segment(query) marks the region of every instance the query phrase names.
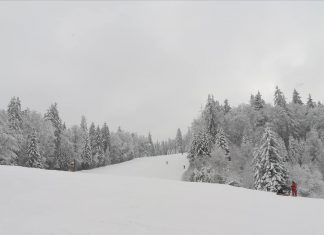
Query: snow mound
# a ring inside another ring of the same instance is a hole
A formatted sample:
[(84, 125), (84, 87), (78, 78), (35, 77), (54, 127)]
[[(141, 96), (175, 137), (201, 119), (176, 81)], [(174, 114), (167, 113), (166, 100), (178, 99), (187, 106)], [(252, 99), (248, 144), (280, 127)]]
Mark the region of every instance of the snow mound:
[[(138, 177), (132, 175), (144, 176), (144, 174), (134, 173), (129, 176), (119, 176), (123, 169), (115, 170), (118, 174), (106, 174), (104, 170), (101, 174), (95, 174), (79, 172), (63, 172), (7, 166), (0, 166), (0, 234), (9, 235), (98, 235), (153, 235), (195, 235), (199, 234), (210, 235), (218, 234), (223, 235), (269, 235), (286, 234), (303, 235), (307, 234), (322, 235), (324, 227), (322, 223), (324, 216), (324, 201), (320, 199), (310, 199), (279, 196), (269, 193), (250, 190), (223, 185), (185, 182), (174, 180), (159, 179), (162, 173), (156, 174), (145, 170), (150, 178)], [(128, 164), (147, 164), (136, 160), (119, 166), (125, 166), (125, 172), (133, 168)], [(142, 161), (154, 161), (155, 158), (146, 158)], [(155, 159), (162, 163), (162, 157)], [(168, 173), (169, 178), (177, 179)]]

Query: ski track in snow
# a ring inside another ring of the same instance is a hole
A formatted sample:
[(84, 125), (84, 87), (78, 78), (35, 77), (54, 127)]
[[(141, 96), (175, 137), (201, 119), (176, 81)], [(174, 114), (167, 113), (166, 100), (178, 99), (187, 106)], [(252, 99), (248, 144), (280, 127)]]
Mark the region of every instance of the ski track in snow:
[[(155, 158), (149, 158), (137, 159), (117, 165), (81, 172), (63, 172), (8, 166), (0, 166), (0, 235), (7, 235), (53, 235), (90, 235), (94, 234), (107, 235), (170, 235), (212, 234), (229, 235), (276, 235), (280, 234), (309, 235), (322, 235), (324, 230), (324, 200), (277, 196), (271, 193), (250, 190), (223, 185), (185, 182), (179, 181), (183, 172), (183, 163), (187, 164), (185, 156), (162, 156)], [(143, 169), (137, 168), (143, 165)], [(168, 160), (169, 164), (164, 163)]]

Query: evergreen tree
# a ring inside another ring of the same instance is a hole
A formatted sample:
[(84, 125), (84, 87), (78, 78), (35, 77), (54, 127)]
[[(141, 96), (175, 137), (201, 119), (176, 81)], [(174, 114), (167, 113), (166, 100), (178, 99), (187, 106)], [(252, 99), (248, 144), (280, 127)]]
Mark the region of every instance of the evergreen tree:
[(17, 148), (14, 148), (11, 150), (15, 152), (16, 157), (12, 158), (10, 164), (16, 165), (19, 164), (19, 160), (25, 155), (26, 142), (23, 135), (23, 113), (21, 110), (21, 103), (19, 98), (17, 97), (13, 97), (10, 101), (7, 111), (8, 116), (8, 120), (9, 134), (7, 137), (11, 137), (15, 139), (15, 141), (17, 144)]
[(210, 95), (208, 95), (208, 98), (207, 103), (203, 112), (203, 117), (205, 121), (206, 127), (206, 129), (208, 133), (211, 137), (213, 142), (214, 142), (217, 134), (218, 124), (218, 115), (217, 117), (218, 110), (218, 106), (214, 99), (214, 97)]
[(16, 131), (20, 131), (22, 127), (23, 120), (22, 118), (21, 103), (19, 98), (13, 97), (10, 101), (7, 111), (8, 115), (9, 124), (10, 128)]
[(96, 130), (95, 136), (96, 134), (95, 143), (95, 152), (96, 158), (98, 162), (98, 166), (103, 166), (105, 164), (105, 160), (103, 146), (103, 141), (101, 133), (101, 130), (99, 126), (98, 126)]
[(252, 94), (251, 93), (250, 100), (250, 106), (254, 108), (254, 107), (255, 103), (254, 105), (255, 100), (255, 96)]
[(310, 108), (315, 108), (315, 103), (314, 103), (312, 98), (310, 94), (309, 95), (307, 102), (307, 107)]
[(7, 117), (5, 117), (0, 113), (0, 165), (15, 165), (17, 162), (17, 153), (19, 149), (19, 146), (17, 140), (13, 135), (8, 123)]
[(148, 139), (147, 148), (149, 156), (154, 156), (155, 154), (154, 145), (152, 139), (151, 133), (148, 134)]
[(50, 107), (45, 115), (45, 119), (50, 121), (52, 124), (54, 128), (54, 134), (55, 138), (54, 143), (55, 144), (54, 157), (56, 161), (56, 168), (60, 169), (65, 170), (69, 168), (70, 162), (67, 158), (67, 156), (62, 153), (62, 148), (61, 144), (62, 140), (62, 136), (63, 128), (62, 121), (59, 116), (59, 113), (57, 107), (57, 103), (53, 103)]
[(305, 147), (303, 143), (292, 137), (290, 137), (289, 140), (289, 159), (291, 163), (296, 163), (301, 164), (301, 161), (304, 150)]
[(179, 153), (183, 154), (184, 150), (183, 145), (183, 141), (182, 134), (180, 128), (178, 128), (176, 136), (177, 154), (178, 153)]
[(196, 134), (194, 135), (190, 150), (188, 156), (189, 161), (193, 161), (197, 158), (195, 157), (210, 157), (212, 143), (212, 137), (205, 131), (201, 130)]
[(91, 167), (92, 163), (92, 153), (90, 144), (89, 135), (87, 132), (84, 137), (83, 149), (81, 154), (82, 166), (83, 169), (89, 169)]
[(87, 132), (88, 128), (87, 127), (87, 122), (85, 116), (82, 116), (81, 121), (80, 127), (83, 132)]
[(224, 113), (227, 114), (231, 109), (230, 105), (229, 104), (228, 99), (225, 99), (224, 102)]
[(216, 139), (216, 143), (218, 147), (220, 147), (225, 153), (225, 155), (228, 161), (231, 161), (230, 151), (229, 148), (228, 141), (222, 128), (220, 128), (217, 135)]
[(92, 156), (95, 156), (96, 150), (96, 128), (94, 123), (92, 122), (89, 129), (89, 134), (90, 144), (92, 151)]
[(297, 89), (294, 89), (293, 94), (293, 96), (292, 103), (296, 104), (303, 105), (303, 103), (299, 94), (296, 90)]
[(264, 105), (265, 105), (265, 101), (263, 100), (261, 95), (259, 91), (258, 91), (256, 96), (254, 97), (253, 104), (254, 109), (258, 111), (262, 109), (263, 109)]
[(276, 88), (276, 89), (274, 97), (274, 102), (275, 106), (279, 106), (283, 108), (286, 108), (287, 103), (285, 97), (283, 93), (278, 87), (277, 85)]
[(75, 155), (79, 154), (79, 146), (80, 142), (82, 139), (83, 133), (80, 133), (80, 130), (78, 126), (74, 125), (73, 127), (72, 125), (71, 132), (71, 136), (70, 138), (73, 145), (73, 151)]
[(29, 137), (28, 143), (29, 142), (27, 151), (28, 157), (28, 159), (26, 163), (26, 166), (36, 168), (41, 168), (41, 169), (45, 168), (45, 162), (41, 155), (40, 154), (38, 145), (38, 141), (35, 130)]
[(259, 148), (255, 151), (253, 160), (255, 173), (254, 178), (254, 185), (257, 190), (263, 190), (267, 191), (276, 192), (284, 186), (287, 182), (288, 177), (286, 169), (284, 165), (283, 158), (284, 157), (280, 156), (278, 148), (280, 147), (278, 141), (277, 137), (270, 127), (266, 127), (264, 134), (261, 140)]
[(111, 147), (110, 137), (110, 133), (107, 123), (104, 123), (104, 124), (101, 130), (103, 142), (103, 147), (104, 153), (109, 152), (109, 151)]

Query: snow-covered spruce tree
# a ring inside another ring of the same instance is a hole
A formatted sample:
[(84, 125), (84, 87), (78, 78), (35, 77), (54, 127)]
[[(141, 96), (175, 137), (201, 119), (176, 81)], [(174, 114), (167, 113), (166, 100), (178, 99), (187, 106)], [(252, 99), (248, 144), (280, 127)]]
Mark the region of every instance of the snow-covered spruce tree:
[(307, 107), (310, 108), (315, 108), (315, 102), (313, 102), (313, 100), (310, 94), (309, 95), (307, 102)]
[(92, 153), (90, 144), (89, 135), (87, 132), (84, 137), (83, 149), (81, 155), (81, 159), (82, 161), (81, 166), (82, 164), (82, 169), (89, 169), (92, 165)]
[(231, 107), (229, 104), (229, 103), (228, 99), (225, 99), (224, 102), (224, 107), (223, 105), (224, 112), (226, 115), (229, 111), (230, 113)]
[(89, 129), (89, 136), (90, 144), (92, 152), (92, 156), (94, 157), (96, 153), (96, 128), (94, 123), (92, 122)]
[(83, 132), (87, 132), (88, 129), (87, 124), (86, 117), (84, 116), (82, 116), (81, 121), (80, 127), (82, 131)]
[(8, 124), (7, 115), (3, 113), (0, 110), (0, 165), (15, 165), (17, 162), (17, 153), (19, 149), (19, 146), (16, 138), (12, 135), (12, 131)]
[(41, 168), (41, 169), (45, 168), (45, 163), (44, 159), (40, 154), (38, 144), (38, 139), (35, 131), (33, 131), (33, 132), (28, 138), (28, 150), (27, 148), (28, 159), (26, 163), (27, 168), (28, 167), (37, 168)]
[(177, 153), (179, 153), (183, 154), (184, 151), (183, 142), (182, 134), (180, 128), (178, 128), (176, 136), (176, 145)]
[(69, 168), (70, 162), (66, 155), (62, 153), (62, 137), (63, 127), (61, 118), (59, 117), (59, 113), (57, 107), (57, 103), (53, 103), (50, 107), (45, 115), (45, 119), (50, 121), (51, 122), (53, 127), (54, 127), (54, 134), (55, 138), (54, 143), (55, 145), (54, 156), (55, 162), (56, 160), (55, 168), (63, 170), (67, 170)]
[(218, 133), (216, 137), (216, 145), (220, 147), (223, 150), (228, 161), (231, 161), (231, 159), (229, 147), (228, 141), (225, 134), (223, 129), (221, 128), (219, 128)]
[(286, 99), (283, 93), (278, 87), (277, 85), (276, 88), (274, 98), (274, 102), (275, 106), (279, 106), (283, 108), (286, 108), (287, 104)]
[(216, 134), (217, 136), (218, 122), (218, 117), (217, 113), (218, 113), (217, 107), (217, 103), (215, 101), (213, 96), (209, 95), (208, 96), (207, 103), (202, 114), (204, 120), (206, 125), (206, 129), (208, 133), (211, 137), (213, 142), (215, 142)]
[(300, 129), (299, 131), (300, 125), (298, 121), (292, 111), (288, 108), (284, 94), (281, 91), (277, 86), (274, 97), (275, 108), (274, 106), (275, 111), (272, 118), (272, 123), (274, 124), (276, 133), (283, 139), (287, 152), (289, 149), (289, 136), (292, 135), (295, 139), (299, 135)]
[(147, 141), (148, 139), (147, 146), (147, 151), (149, 156), (154, 156), (155, 154), (154, 144), (153, 143), (151, 133), (149, 133), (148, 136)]
[(293, 94), (292, 103), (295, 104), (303, 105), (303, 103), (301, 99), (300, 94), (296, 91), (298, 90), (294, 89)]
[(21, 104), (20, 99), (15, 97), (13, 97), (10, 101), (7, 111), (8, 115), (9, 124), (10, 128), (16, 131), (17, 131), (21, 130), (23, 121), (22, 117)]
[(254, 97), (253, 104), (253, 108), (258, 111), (262, 109), (263, 109), (263, 108), (265, 105), (265, 101), (263, 100), (261, 95), (259, 91), (258, 91), (256, 96)]
[(105, 122), (101, 130), (102, 137), (103, 143), (103, 149), (105, 158), (104, 163), (106, 165), (110, 163), (110, 158), (111, 142), (111, 138), (109, 128), (107, 124)]
[(254, 176), (254, 185), (255, 189), (273, 192), (276, 192), (280, 189), (287, 184), (288, 175), (283, 161), (282, 156), (280, 156), (278, 148), (279, 148), (278, 140), (276, 135), (268, 125), (265, 130), (264, 134), (262, 138), (259, 146), (254, 153), (254, 157), (253, 162), (255, 175)]
[(110, 133), (109, 128), (107, 124), (108, 123), (104, 123), (104, 124), (101, 130), (103, 142), (103, 149), (105, 153), (108, 151), (109, 151), (111, 143), (110, 140)]
[(209, 157), (211, 152), (212, 140), (211, 136), (206, 131), (202, 130), (196, 134), (194, 135), (193, 140), (191, 144), (190, 150), (188, 156), (188, 158), (190, 162), (194, 161), (197, 157), (201, 157), (205, 156)]
[(300, 155), (303, 154), (300, 152), (300, 148), (298, 140), (297, 140), (291, 136), (289, 138), (289, 161), (293, 163), (298, 162), (298, 159), (300, 159)]
[(96, 142), (95, 146), (96, 150), (95, 149), (96, 154), (95, 154), (97, 162), (96, 166), (103, 166), (105, 163), (105, 159), (103, 147), (103, 141), (101, 133), (101, 130), (99, 126), (98, 126), (96, 130)]

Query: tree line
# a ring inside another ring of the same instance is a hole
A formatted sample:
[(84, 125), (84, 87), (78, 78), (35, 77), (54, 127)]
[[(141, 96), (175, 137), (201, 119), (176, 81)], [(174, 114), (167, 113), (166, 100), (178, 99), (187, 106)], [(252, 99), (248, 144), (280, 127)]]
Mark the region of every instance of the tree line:
[(289, 187), (293, 179), (298, 182), (300, 195), (308, 197), (324, 197), (324, 105), (320, 102), (314, 102), (310, 94), (304, 104), (296, 88), (289, 103), (283, 93), (277, 86), (274, 93), (273, 105), (264, 101), (260, 92), (251, 95), (249, 104), (242, 104), (232, 108), (226, 99), (222, 105), (212, 95), (208, 96), (207, 102), (199, 117), (194, 120), (191, 126), (192, 138), (188, 154), (190, 166), (184, 176), (186, 180), (204, 182), (231, 184), (248, 188), (276, 192), (285, 187)]
[(0, 110), (0, 165), (14, 165), (46, 169), (66, 170), (74, 171), (94, 168), (122, 162), (141, 157), (171, 154), (183, 152), (189, 147), (189, 140), (188, 135), (182, 136), (180, 129), (178, 129), (176, 137), (165, 141), (160, 141), (153, 142), (150, 132), (147, 137), (134, 133), (130, 133), (119, 128), (116, 132), (111, 132), (107, 124), (97, 125), (93, 122), (88, 126), (86, 118), (82, 116), (80, 124), (68, 128), (60, 117), (57, 104), (52, 104), (44, 115), (28, 109), (22, 110), (20, 98), (14, 96), (10, 101), (7, 110)]

